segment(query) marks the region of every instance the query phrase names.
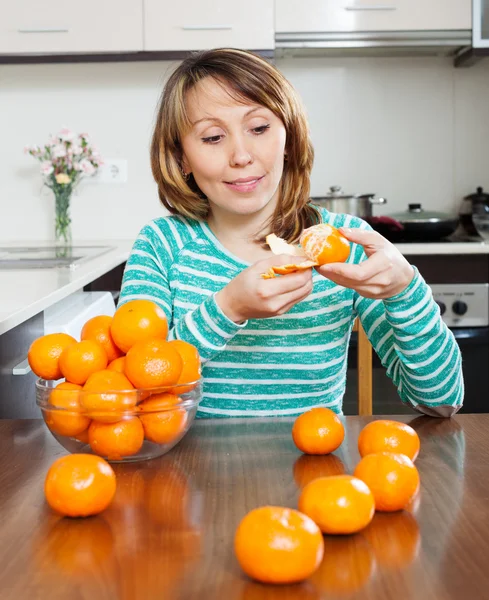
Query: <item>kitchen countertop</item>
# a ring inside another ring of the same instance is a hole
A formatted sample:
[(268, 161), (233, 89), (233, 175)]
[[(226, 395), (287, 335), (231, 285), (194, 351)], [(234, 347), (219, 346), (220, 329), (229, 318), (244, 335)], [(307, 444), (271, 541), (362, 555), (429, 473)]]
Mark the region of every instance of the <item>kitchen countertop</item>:
[(461, 415), (448, 419), (395, 415), (394, 419), (410, 423), (420, 434), (421, 452), (416, 462), (421, 478), (421, 494), (407, 512), (377, 513), (368, 528), (353, 536), (325, 536), (325, 557), (317, 572), (303, 584), (273, 587), (252, 582), (241, 571), (233, 553), (233, 536), (240, 519), (251, 509), (268, 504), (296, 508), (301, 486), (314, 477), (352, 471), (359, 458), (356, 446), (357, 435), (371, 417), (345, 417), (347, 435), (341, 447), (330, 456), (305, 456), (296, 449), (291, 438), (292, 419), (197, 420), (185, 438), (167, 456), (139, 463), (113, 465), (117, 476), (117, 493), (111, 506), (99, 516), (83, 519), (59, 518), (44, 501), (43, 482), (51, 462), (65, 453), (40, 420), (0, 420), (0, 585), (2, 600), (37, 598), (61, 600), (68, 598), (112, 599), (285, 600), (314, 600), (343, 598), (369, 600), (454, 600), (488, 598), (489, 521), (487, 517), (489, 441), (489, 414)]
[[(132, 248), (133, 240), (106, 241), (75, 241), (73, 245), (87, 246), (102, 245), (114, 247), (106, 253), (82, 263), (74, 269), (64, 268), (0, 270), (0, 335), (6, 332), (82, 288), (89, 283), (126, 261)], [(29, 246), (49, 246), (48, 242), (43, 243), (29, 242)], [(20, 246), (27, 245), (25, 241), (14, 245)]]
[[(0, 335), (6, 332), (82, 288), (87, 284), (124, 262), (128, 257), (134, 240), (77, 241), (73, 245), (107, 245), (115, 247), (111, 251), (81, 264), (75, 269), (71, 270), (67, 268), (0, 270)], [(421, 243), (397, 244), (396, 246), (404, 255), (432, 255), (489, 254), (489, 243), (462, 243)], [(50, 242), (29, 242), (30, 246), (47, 246)], [(27, 245), (25, 241), (15, 244), (8, 243), (3, 245)]]

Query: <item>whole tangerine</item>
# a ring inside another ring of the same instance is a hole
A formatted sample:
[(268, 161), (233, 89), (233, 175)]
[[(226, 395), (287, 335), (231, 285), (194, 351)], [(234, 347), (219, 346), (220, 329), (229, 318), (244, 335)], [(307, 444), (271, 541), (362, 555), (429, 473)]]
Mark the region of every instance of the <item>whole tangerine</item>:
[[(177, 382), (178, 388), (175, 389), (175, 393), (180, 394), (186, 393), (194, 389), (197, 384), (195, 383), (201, 378), (201, 364), (199, 352), (195, 346), (183, 340), (173, 340), (168, 342), (177, 350), (181, 357), (183, 364), (180, 376)], [(186, 382), (193, 385), (185, 386)]]
[(108, 362), (107, 355), (104, 349), (98, 342), (91, 340), (84, 340), (73, 344), (67, 347), (61, 354), (59, 360), (59, 366), (62, 374), (67, 381), (81, 385), (85, 383), (90, 375), (95, 372), (106, 368)]
[(43, 416), (47, 426), (52, 432), (62, 436), (73, 437), (79, 436), (82, 432), (86, 431), (91, 421), (88, 417), (80, 413), (79, 391), (83, 388), (79, 385), (68, 382), (61, 382), (51, 392), (49, 398), (49, 404), (60, 410), (53, 410), (47, 409), (43, 411)]
[(76, 339), (65, 333), (52, 333), (40, 337), (33, 341), (28, 350), (28, 362), (32, 370), (37, 376), (46, 380), (58, 380), (63, 376), (59, 366), (59, 358), (63, 351), (68, 347), (76, 343)]
[(80, 396), (80, 404), (83, 409), (93, 419), (104, 422), (116, 422), (120, 420), (124, 412), (131, 411), (136, 406), (137, 400), (137, 393), (134, 389), (131, 383), (125, 375), (116, 371), (105, 369), (91, 374), (84, 385), (82, 393)]
[(318, 567), (323, 557), (324, 542), (321, 532), (316, 524), (307, 516), (293, 509), (274, 506), (264, 506), (250, 511), (240, 522), (235, 534), (234, 545), (235, 554), (242, 569), (251, 578), (264, 583), (282, 584), (299, 582), (309, 577)]
[(110, 332), (115, 343), (122, 352), (127, 353), (133, 345), (139, 342), (153, 338), (166, 339), (168, 332), (168, 323), (164, 311), (156, 303), (149, 300), (140, 299), (128, 301), (117, 308), (111, 323)]
[(135, 455), (142, 447), (144, 440), (144, 429), (138, 417), (129, 417), (114, 423), (108, 423), (92, 421), (88, 429), (89, 444), (94, 453), (106, 457), (110, 460), (121, 460), (122, 458)]
[(392, 420), (384, 420), (382, 419), (373, 421), (366, 425), (361, 431), (358, 438), (358, 449), (361, 457), (371, 453), (381, 452), (385, 451), (404, 454), (414, 462), (418, 455), (420, 448), (420, 440), (418, 435), (414, 429), (407, 424)]
[(328, 454), (336, 450), (342, 444), (345, 434), (344, 427), (338, 415), (331, 410), (325, 407), (318, 407), (309, 410), (300, 415), (295, 421), (292, 430), (292, 434), (293, 440), (298, 449), (307, 454)]
[(182, 372), (183, 362), (181, 357), (174, 345), (162, 339), (151, 339), (136, 343), (127, 353), (125, 363), (125, 374), (135, 387), (140, 389), (147, 388), (155, 388), (176, 385)]
[(107, 355), (108, 361), (111, 362), (123, 355), (122, 351), (117, 347), (112, 338), (110, 330), (111, 324), (113, 320), (113, 316), (103, 315), (99, 315), (90, 319), (83, 325), (80, 336), (80, 340), (92, 340), (98, 342), (104, 349)]
[(138, 407), (141, 412), (139, 416), (144, 429), (146, 439), (158, 444), (166, 444), (170, 443), (179, 437), (185, 429), (187, 421), (187, 414), (185, 409), (181, 408), (171, 408), (180, 402), (180, 398), (174, 394), (169, 393), (153, 394), (149, 399), (143, 401)]

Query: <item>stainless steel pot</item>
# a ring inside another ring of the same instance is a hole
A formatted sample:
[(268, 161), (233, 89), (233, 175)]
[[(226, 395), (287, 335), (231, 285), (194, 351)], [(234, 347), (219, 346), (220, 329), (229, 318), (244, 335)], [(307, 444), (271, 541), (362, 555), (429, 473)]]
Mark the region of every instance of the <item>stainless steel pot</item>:
[(384, 198), (375, 198), (375, 193), (357, 194), (347, 194), (343, 192), (340, 186), (330, 186), (330, 192), (324, 196), (318, 197), (311, 197), (311, 201), (315, 204), (324, 207), (329, 211), (335, 213), (344, 213), (364, 218), (372, 216), (372, 206), (377, 205), (384, 204), (388, 201)]

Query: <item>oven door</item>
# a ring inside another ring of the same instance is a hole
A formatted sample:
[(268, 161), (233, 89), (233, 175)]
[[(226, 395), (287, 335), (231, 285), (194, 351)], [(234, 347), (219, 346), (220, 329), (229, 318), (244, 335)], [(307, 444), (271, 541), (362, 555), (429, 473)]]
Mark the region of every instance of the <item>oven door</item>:
[[(479, 327), (477, 328), (453, 328), (452, 331), (461, 350), (465, 389), (465, 401), (460, 413), (489, 413), (489, 327)], [(387, 377), (385, 370), (374, 351), (373, 356), (373, 414), (412, 414), (417, 413), (413, 409), (401, 402), (396, 389), (391, 379)], [(357, 391), (357, 335), (353, 332), (349, 350), (346, 393), (344, 398), (343, 409), (345, 414), (358, 414)]]

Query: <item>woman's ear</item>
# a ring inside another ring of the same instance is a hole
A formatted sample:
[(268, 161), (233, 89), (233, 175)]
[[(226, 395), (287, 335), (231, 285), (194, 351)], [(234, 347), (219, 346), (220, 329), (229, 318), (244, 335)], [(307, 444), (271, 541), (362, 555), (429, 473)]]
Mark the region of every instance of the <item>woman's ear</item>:
[(191, 170), (190, 166), (188, 162), (184, 153), (182, 154), (181, 163), (181, 167), (182, 171), (186, 173), (186, 174), (190, 174)]

